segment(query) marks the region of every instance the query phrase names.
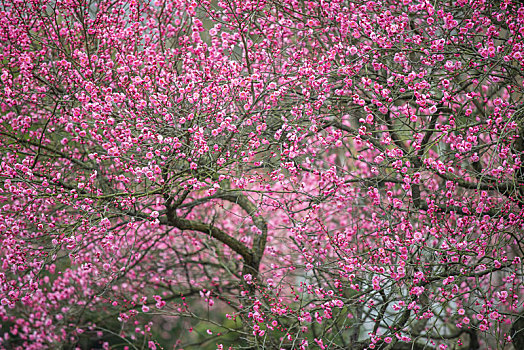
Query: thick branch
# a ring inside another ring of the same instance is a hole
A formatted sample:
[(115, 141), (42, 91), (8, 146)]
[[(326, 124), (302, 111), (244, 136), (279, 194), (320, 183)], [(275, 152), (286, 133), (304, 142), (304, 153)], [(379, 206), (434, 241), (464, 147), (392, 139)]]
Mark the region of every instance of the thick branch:
[(261, 232), (259, 235), (255, 235), (254, 241), (252, 249), (253, 257), (257, 265), (260, 260), (264, 252), (267, 239), (267, 225), (265, 221), (261, 216), (257, 215), (258, 209), (255, 204), (252, 203), (246, 195), (238, 193), (218, 193), (217, 197), (231, 202), (239, 205), (252, 219), (255, 225)]
[(201, 232), (207, 234), (230, 247), (234, 251), (242, 256), (247, 264), (250, 266), (253, 260), (253, 255), (247, 247), (237, 240), (215, 226), (194, 220), (190, 220), (174, 216), (168, 217), (168, 222), (170, 225), (182, 230), (191, 230)]

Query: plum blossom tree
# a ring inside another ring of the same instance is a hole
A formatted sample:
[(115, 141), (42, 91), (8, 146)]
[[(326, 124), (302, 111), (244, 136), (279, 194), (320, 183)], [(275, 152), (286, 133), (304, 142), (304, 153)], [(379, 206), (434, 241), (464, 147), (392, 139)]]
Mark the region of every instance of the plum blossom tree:
[(524, 5), (514, 0), (380, 0), (248, 0), (190, 1), (2, 0), (0, 7), (0, 184), (0, 347), (6, 349), (182, 349), (510, 349), (523, 343), (524, 168)]

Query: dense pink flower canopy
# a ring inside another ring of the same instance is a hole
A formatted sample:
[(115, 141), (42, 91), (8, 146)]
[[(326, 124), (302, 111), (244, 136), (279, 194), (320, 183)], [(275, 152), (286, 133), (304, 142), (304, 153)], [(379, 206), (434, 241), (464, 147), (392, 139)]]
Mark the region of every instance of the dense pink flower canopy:
[(0, 7), (0, 349), (517, 349), (524, 348), (523, 264), (524, 252), (524, 3), (512, 0), (401, 1), (305, 0), (132, 0), (3, 0)]

